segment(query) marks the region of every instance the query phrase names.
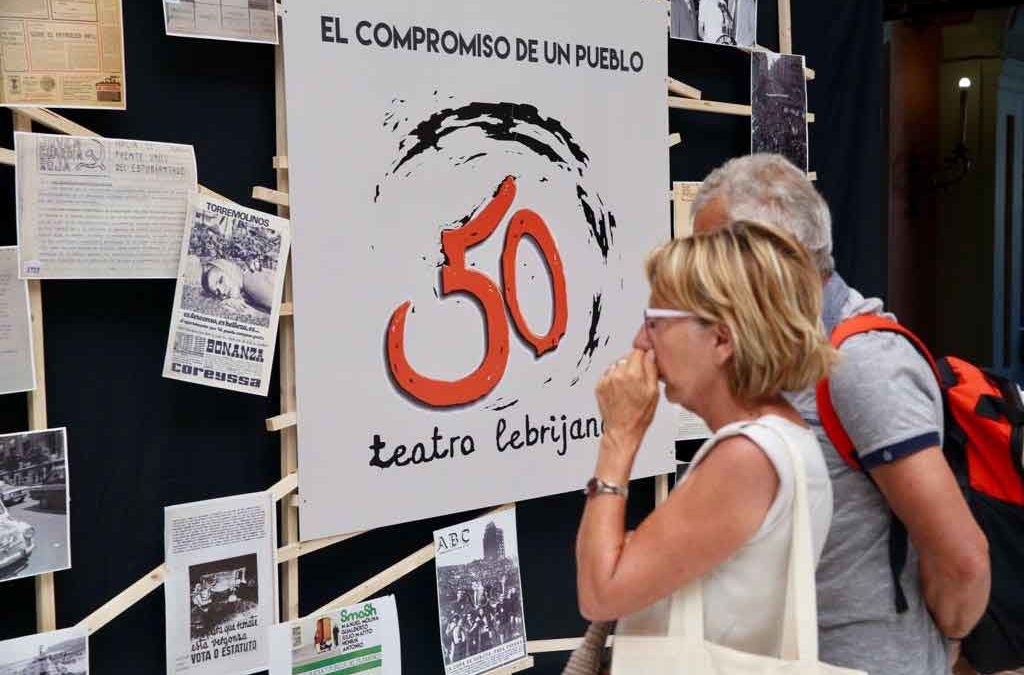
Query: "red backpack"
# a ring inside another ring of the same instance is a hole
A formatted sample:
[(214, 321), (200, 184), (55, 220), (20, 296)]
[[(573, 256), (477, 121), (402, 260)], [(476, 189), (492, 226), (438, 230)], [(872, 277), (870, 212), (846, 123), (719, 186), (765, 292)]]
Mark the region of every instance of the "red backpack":
[[(992, 673), (1024, 666), (1024, 406), (1017, 384), (953, 356), (935, 361), (917, 336), (896, 322), (877, 315), (861, 315), (842, 321), (831, 334), (831, 343), (837, 350), (847, 338), (870, 331), (889, 331), (905, 336), (929, 363), (939, 383), (942, 394), (945, 422), (943, 452), (979, 525), (988, 538), (992, 581), (989, 603), (981, 620), (962, 642), (962, 653), (979, 673)], [(827, 378), (817, 386), (817, 405), (824, 431), (847, 464), (862, 471), (856, 452), (833, 407)], [(906, 611), (907, 605), (899, 580), (907, 555), (907, 532), (894, 514), (890, 530), (889, 553), (895, 586), (897, 611)]]

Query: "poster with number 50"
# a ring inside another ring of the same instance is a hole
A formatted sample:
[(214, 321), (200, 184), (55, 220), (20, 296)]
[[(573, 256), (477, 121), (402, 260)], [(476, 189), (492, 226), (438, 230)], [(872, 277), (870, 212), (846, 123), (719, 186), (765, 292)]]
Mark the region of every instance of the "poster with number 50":
[[(629, 351), (649, 295), (642, 264), (649, 249), (669, 239), (667, 125), (665, 98), (667, 18), (664, 3), (653, 0), (612, 0), (596, 12), (590, 0), (445, 3), (309, 0), (288, 5), (284, 18), (294, 286), (301, 537), (309, 539), (578, 489), (592, 474), (603, 425), (592, 390), (605, 367)], [(633, 477), (671, 472), (673, 414), (662, 404), (638, 457)]]

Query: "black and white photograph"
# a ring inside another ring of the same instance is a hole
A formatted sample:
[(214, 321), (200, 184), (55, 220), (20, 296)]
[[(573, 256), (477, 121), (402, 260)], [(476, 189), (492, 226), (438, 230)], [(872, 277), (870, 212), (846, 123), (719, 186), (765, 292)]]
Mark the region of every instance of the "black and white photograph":
[(781, 154), (806, 173), (808, 167), (807, 91), (804, 70), (804, 57), (799, 55), (786, 55), (756, 50), (751, 56), (751, 152), (764, 152)]
[(235, 625), (257, 616), (258, 608), (257, 557), (255, 553), (248, 555), (189, 566), (190, 639), (195, 640), (224, 632), (225, 625)]
[(0, 435), (0, 582), (66, 569), (71, 566), (70, 545), (68, 474), (66, 430), (56, 429)]
[(525, 626), (514, 509), (504, 511), (435, 532), (436, 571), (442, 654), (447, 675), (475, 675), (525, 657)]
[(189, 232), (189, 244), (178, 281), (183, 285), (181, 307), (186, 310), (261, 327), (269, 326), (279, 266), (282, 262), (282, 234), (269, 225), (269, 215), (250, 216), (248, 211), (208, 208), (191, 210), (193, 222)]
[(62, 630), (35, 634), (20, 638), (0, 642), (0, 675), (87, 675), (89, 670), (87, 629), (75, 627)]
[(671, 0), (670, 16), (671, 20), (670, 37), (699, 41), (727, 46), (752, 47), (756, 44), (757, 12), (757, 0)]

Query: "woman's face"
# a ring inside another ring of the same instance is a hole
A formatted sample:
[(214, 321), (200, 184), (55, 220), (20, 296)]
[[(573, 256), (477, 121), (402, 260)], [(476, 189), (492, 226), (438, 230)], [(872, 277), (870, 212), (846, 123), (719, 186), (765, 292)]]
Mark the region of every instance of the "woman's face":
[(207, 273), (207, 287), (212, 294), (219, 299), (224, 299), (234, 297), (239, 297), (241, 293), (241, 289), (236, 279), (219, 268), (211, 267)]
[[(634, 347), (641, 350), (653, 349), (660, 380), (665, 384), (665, 398), (692, 410), (693, 404), (709, 391), (711, 386), (727, 376), (723, 366), (731, 352), (731, 345), (724, 345), (722, 339), (722, 328), (704, 323), (695, 317), (650, 319), (644, 321), (634, 339)], [(677, 309), (652, 296), (650, 303), (651, 308)]]

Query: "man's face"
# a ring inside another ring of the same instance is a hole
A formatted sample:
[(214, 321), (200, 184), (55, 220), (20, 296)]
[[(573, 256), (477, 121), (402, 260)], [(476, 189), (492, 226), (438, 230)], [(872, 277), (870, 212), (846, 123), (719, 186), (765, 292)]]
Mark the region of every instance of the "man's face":
[(723, 227), (728, 224), (728, 216), (724, 201), (722, 197), (718, 196), (713, 198), (709, 201), (698, 211), (694, 213), (693, 222), (693, 229), (694, 233), (707, 233)]

